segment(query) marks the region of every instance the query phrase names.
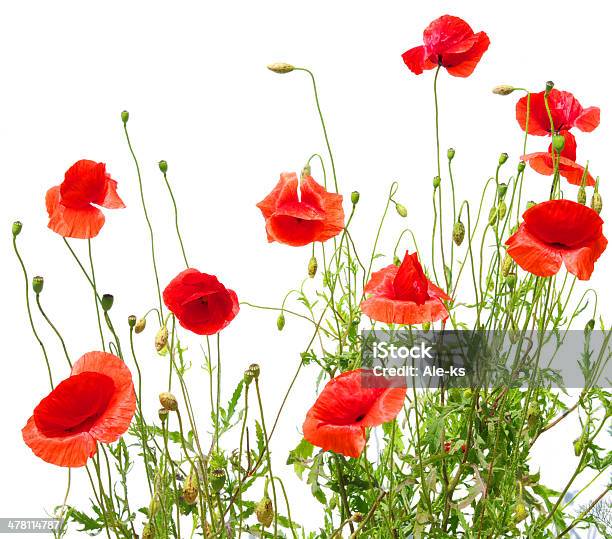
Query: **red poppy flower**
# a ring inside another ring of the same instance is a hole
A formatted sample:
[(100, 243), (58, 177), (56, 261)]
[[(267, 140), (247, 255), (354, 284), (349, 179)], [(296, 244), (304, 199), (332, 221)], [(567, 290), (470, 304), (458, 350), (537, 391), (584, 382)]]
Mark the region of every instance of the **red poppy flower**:
[(490, 41), (486, 33), (482, 32), (474, 33), (470, 26), (460, 18), (448, 15), (444, 15), (435, 20), (424, 30), (423, 37), (424, 45), (415, 47), (405, 52), (402, 56), (404, 62), (411, 71), (419, 76), (424, 70), (429, 70), (439, 66), (445, 67), (449, 74), (460, 77), (467, 77), (472, 73), (483, 55), (489, 47)]
[(350, 457), (358, 458), (365, 447), (366, 440), (365, 428), (377, 426), (394, 419), (401, 411), (406, 394), (406, 388), (364, 387), (363, 378), (373, 371), (359, 369), (342, 373), (328, 382), (314, 404), (307, 413), (303, 428), (304, 438), (314, 445)]
[[(575, 97), (570, 93), (553, 88), (547, 99), (555, 132), (570, 130), (574, 127), (586, 132), (592, 132), (600, 123), (600, 109), (596, 107), (583, 108)], [(543, 136), (551, 134), (551, 122), (546, 107), (544, 96), (545, 91), (537, 93), (532, 93), (530, 98), (528, 130), (526, 129), (527, 115), (527, 96), (522, 97), (516, 104), (516, 117), (521, 129), (527, 130), (529, 134)]]
[(112, 354), (101, 352), (89, 352), (81, 357), (74, 365), (70, 377), (62, 382), (46, 397), (39, 403), (22, 431), (23, 440), (37, 456), (49, 463), (66, 467), (83, 467), (96, 452), (98, 442), (109, 443), (114, 442), (128, 429), (136, 409), (136, 400), (131, 373), (123, 361)]
[(335, 236), (341, 232), (344, 226), (344, 212), (342, 206), (342, 195), (329, 193), (310, 176), (305, 177), (299, 182), (300, 196), (298, 198), (298, 179), (296, 173), (282, 173), (279, 182), (268, 196), (257, 205), (266, 221), (266, 230), (269, 242), (275, 241), (293, 246), (303, 246), (313, 242), (323, 242)]
[[(575, 137), (568, 131), (561, 132), (565, 139), (565, 143), (564, 148), (558, 157), (559, 161), (559, 173), (571, 183), (575, 185), (580, 185), (585, 171), (585, 168), (575, 162), (576, 156), (576, 144)], [(547, 152), (538, 152), (522, 156), (522, 160), (529, 163), (532, 168), (537, 172), (544, 175), (553, 175), (554, 171), (554, 166), (551, 154), (552, 150), (552, 144), (550, 144)], [(587, 172), (586, 181), (586, 185), (591, 186), (595, 186), (595, 181), (591, 174)]]
[(218, 333), (232, 321), (239, 311), (239, 305), (236, 293), (228, 289), (213, 275), (202, 273), (195, 269), (190, 268), (180, 273), (168, 284), (163, 293), (164, 302), (168, 308), (177, 318), (180, 324), (186, 329), (200, 335), (212, 335)]
[(125, 208), (124, 204), (116, 192), (117, 184), (106, 171), (106, 165), (89, 160), (79, 160), (65, 172), (64, 181), (58, 186), (53, 187), (46, 192), (46, 205), (49, 216), (48, 228), (64, 237), (88, 239), (97, 236), (105, 221), (104, 214), (96, 206), (101, 206), (110, 209)]
[(417, 253), (410, 254), (406, 252), (404, 259), (399, 267), (392, 264), (373, 274), (365, 289), (371, 296), (361, 303), (361, 309), (364, 314), (375, 320), (389, 324), (393, 323), (406, 325), (437, 321), (448, 317), (448, 312), (443, 301), (451, 301), (450, 297), (442, 290), (427, 279), (419, 262)]
[(506, 241), (507, 252), (521, 268), (535, 275), (546, 277), (556, 274), (564, 262), (568, 271), (582, 280), (588, 280), (593, 272), (594, 264), (606, 248), (607, 241), (602, 232), (603, 221), (595, 211), (588, 207), (573, 201), (563, 199), (546, 201), (530, 208), (523, 215), (524, 220), (515, 234)]

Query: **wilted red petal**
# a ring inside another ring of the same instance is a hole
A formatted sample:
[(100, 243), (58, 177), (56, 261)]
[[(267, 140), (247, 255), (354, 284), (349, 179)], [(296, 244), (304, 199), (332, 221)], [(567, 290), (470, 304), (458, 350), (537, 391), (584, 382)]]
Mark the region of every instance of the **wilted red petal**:
[[(532, 169), (540, 174), (549, 176), (554, 174), (554, 169), (551, 155), (547, 152), (538, 152), (520, 157), (522, 161), (528, 162)], [(564, 157), (559, 157), (559, 171), (560, 175), (566, 178), (568, 182), (574, 185), (581, 185), (583, 176), (585, 171), (584, 167)], [(595, 186), (595, 180), (591, 174), (587, 172), (585, 180), (585, 185), (590, 186)]]

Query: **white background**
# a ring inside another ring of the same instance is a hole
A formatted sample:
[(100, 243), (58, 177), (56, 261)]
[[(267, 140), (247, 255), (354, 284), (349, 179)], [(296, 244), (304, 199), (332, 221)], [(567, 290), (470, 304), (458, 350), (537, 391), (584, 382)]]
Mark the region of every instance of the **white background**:
[[(75, 160), (85, 158), (106, 162), (128, 210), (106, 211), (107, 223), (94, 245), (100, 291), (115, 294), (114, 319), (125, 334), (125, 316), (143, 313), (155, 304), (147, 238), (139, 202), (135, 173), (122, 133), (120, 110), (130, 110), (130, 131), (141, 165), (158, 242), (161, 279), (164, 284), (183, 267), (171, 222), (172, 211), (156, 162), (165, 158), (181, 211), (182, 228), (191, 264), (216, 275), (243, 300), (278, 306), (287, 290), (301, 283), (310, 251), (266, 243), (263, 222), (254, 205), (270, 191), (282, 170), (299, 170), (311, 152), (325, 152), (309, 81), (303, 72), (279, 76), (264, 69), (269, 62), (284, 61), (313, 69), (317, 77), (343, 192), (361, 191), (356, 237), (368, 251), (390, 182), (400, 181), (398, 197), (410, 210), (407, 222), (391, 214), (382, 248), (388, 250), (406, 223), (427, 243), (431, 220), (431, 179), (435, 173), (432, 88), (433, 71), (416, 78), (403, 64), (400, 53), (420, 43), (423, 28), (434, 18), (449, 11), (490, 35), (491, 47), (470, 79), (440, 76), (442, 148), (457, 147), (455, 166), (460, 195), (475, 199), (502, 151), (510, 153), (509, 170), (515, 168), (523, 138), (514, 118), (515, 96), (492, 96), (490, 87), (504, 82), (540, 91), (548, 78), (574, 93), (584, 106), (599, 105), (603, 123), (593, 134), (578, 134), (578, 159), (601, 177), (605, 220), (608, 214), (607, 170), (612, 136), (607, 114), (612, 104), (606, 63), (609, 55), (609, 20), (600, 2), (394, 2), (329, 1), (291, 2), (176, 2), (142, 1), (56, 2), (3, 2), (0, 11), (0, 71), (2, 75), (0, 108), (2, 267), (1, 454), (2, 460), (0, 517), (37, 517), (61, 502), (66, 473), (35, 458), (21, 440), (20, 429), (48, 387), (40, 352), (28, 328), (23, 299), (23, 282), (10, 246), (12, 220), (21, 219), (25, 225), (19, 241), (31, 275), (44, 274), (47, 283), (41, 300), (67, 338), (73, 358), (99, 346), (90, 290), (58, 236), (48, 230), (43, 195)], [(260, 362), (267, 412), (272, 417), (307, 341), (309, 328), (291, 319), (282, 335), (275, 328), (275, 315), (244, 309), (222, 336), (227, 397), (249, 362)], [(298, 520), (317, 525), (316, 505), (284, 464), (287, 450), (300, 441), (299, 428), (316, 392), (311, 372), (303, 375), (280, 423), (275, 445), (276, 473), (287, 478)], [(534, 463), (550, 486), (559, 487), (575, 466), (571, 445), (576, 426), (568, 422), (565, 428), (538, 441)], [(137, 338), (145, 372), (145, 409), (153, 416), (166, 374), (165, 361), (153, 353), (154, 326)], [(610, 252), (598, 264), (590, 285), (598, 288), (602, 314), (610, 316)], [(198, 369), (199, 343), (193, 340), (191, 381), (205, 403), (205, 374)], [(39, 323), (50, 348), (57, 379), (67, 375), (61, 352), (51, 334)], [(530, 172), (526, 186), (529, 198), (544, 198), (549, 180)], [(84, 507), (87, 487), (83, 473), (76, 473), (70, 501)], [(544, 151), (548, 142), (531, 138), (529, 150)]]

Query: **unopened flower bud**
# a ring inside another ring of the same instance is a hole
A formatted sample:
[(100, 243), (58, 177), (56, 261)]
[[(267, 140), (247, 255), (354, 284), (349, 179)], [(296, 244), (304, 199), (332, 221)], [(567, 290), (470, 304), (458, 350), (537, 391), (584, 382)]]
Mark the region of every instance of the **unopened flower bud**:
[(260, 372), (260, 366), (254, 363), (249, 366), (248, 370), (253, 379), (257, 380), (259, 378)]
[(500, 154), (499, 160), (498, 161), (500, 166), (504, 164), (508, 159), (508, 154), (504, 152), (505, 153)]
[(545, 91), (545, 96), (548, 97), (548, 96), (553, 88), (554, 88), (554, 82), (552, 81), (548, 81), (546, 82)]
[(453, 228), (453, 240), (456, 245), (459, 246), (462, 244), (465, 236), (465, 226), (461, 221), (457, 221)]
[(454, 157), (455, 155), (455, 149), (453, 148), (449, 148), (447, 151), (447, 157), (450, 162)]
[(193, 505), (196, 501), (198, 494), (198, 486), (197, 473), (193, 469), (188, 477), (184, 481), (182, 489), (181, 496), (185, 502), (189, 505)]
[(144, 330), (146, 326), (146, 318), (141, 318), (139, 319), (138, 319), (134, 327), (134, 330), (136, 334), (142, 333)]
[(168, 330), (166, 326), (162, 326), (157, 333), (155, 339), (155, 348), (158, 353), (162, 353), (166, 349), (168, 341)]
[(176, 397), (171, 393), (167, 392), (163, 392), (159, 394), (159, 400), (163, 408), (169, 411), (178, 411), (178, 403)]
[(12, 233), (13, 237), (17, 237), (20, 233), (22, 229), (23, 224), (19, 221), (15, 221), (12, 225)]
[(217, 468), (212, 470), (209, 474), (211, 487), (215, 492), (219, 492), (222, 490), (225, 483), (226, 475), (226, 471), (222, 468)]
[(506, 215), (507, 211), (507, 207), (506, 202), (502, 200), (499, 204), (497, 210), (498, 217), (500, 221), (503, 220)]
[(160, 420), (162, 423), (166, 421), (168, 417), (169, 413), (169, 411), (165, 408), (160, 408), (158, 411), (158, 416)]
[(500, 95), (504, 96), (509, 95), (516, 89), (513, 86), (509, 85), (502, 84), (502, 85), (495, 86), (492, 90), (493, 94)]
[(271, 71), (272, 71), (278, 74), (283, 74), (288, 73), (294, 70), (296, 68), (292, 65), (287, 63), (280, 62), (276, 62), (278, 63), (273, 63), (268, 65), (267, 68)]
[(524, 161), (519, 161), (517, 168), (519, 173), (523, 172), (525, 170), (526, 164)]
[(494, 226), (497, 220), (497, 218), (498, 213), (496, 207), (492, 207), (490, 210), (488, 220), (489, 225)]
[(255, 510), (258, 522), (264, 527), (270, 526), (273, 520), (274, 516), (274, 510), (272, 502), (270, 498), (266, 494), (257, 504)]
[(507, 253), (502, 263), (502, 266), (501, 271), (503, 276), (506, 277), (508, 276), (513, 265), (513, 260)]
[(309, 261), (308, 266), (308, 275), (310, 278), (314, 278), (317, 272), (318, 267), (318, 263), (316, 257), (312, 256)]
[(302, 168), (301, 173), (301, 178), (303, 179), (307, 177), (311, 176), (311, 168), (309, 164), (307, 164)]
[(166, 161), (165, 160), (161, 160), (158, 164), (160, 171), (164, 174), (166, 173), (168, 169), (168, 165)]
[(103, 311), (107, 312), (112, 308), (114, 301), (114, 296), (110, 294), (104, 294), (101, 299), (100, 302)]
[(422, 328), (425, 333), (429, 332), (429, 331), (431, 328), (431, 322), (425, 322), (422, 324)]
[(397, 203), (396, 202), (395, 207), (397, 212), (400, 216), (404, 218), (407, 217), (407, 211), (406, 207), (401, 204)]
[(516, 523), (518, 523), (522, 521), (526, 518), (527, 518), (528, 514), (527, 510), (525, 506), (522, 502), (518, 502), (515, 508), (514, 517), (515, 524)]
[(353, 191), (351, 194), (351, 201), (353, 205), (356, 205), (359, 201), (360, 197), (360, 193), (357, 191)]
[(594, 319), (590, 319), (586, 324), (584, 330), (585, 333), (591, 333), (594, 329), (595, 325), (595, 321)]
[(124, 124), (125, 124), (128, 122), (129, 118), (129, 112), (125, 110), (121, 112), (121, 119)]
[(603, 205), (602, 200), (602, 198), (599, 192), (595, 192), (592, 197), (591, 202), (591, 208), (599, 214), (602, 210)]
[(244, 378), (244, 383), (248, 386), (253, 380), (253, 375), (250, 369), (251, 368), (247, 368), (244, 373), (243, 380)]
[(41, 293), (43, 289), (44, 284), (44, 280), (42, 276), (35, 276), (32, 280), (32, 287), (34, 291), (37, 295)]
[(517, 281), (517, 277), (516, 274), (510, 273), (505, 278), (505, 283), (508, 288), (513, 289), (514, 289), (515, 286)]
[(439, 176), (435, 176), (433, 179), (433, 185), (434, 189), (438, 188), (439, 187), (441, 182), (441, 178)]
[(529, 200), (526, 205), (526, 209), (529, 209), (535, 206), (536, 206), (536, 202)]
[(281, 312), (278, 317), (277, 320), (277, 327), (279, 331), (282, 331), (284, 329), (286, 320), (283, 312)]
[(506, 194), (507, 190), (507, 186), (508, 187), (506, 183), (500, 183), (497, 189), (498, 197), (500, 200), (504, 198)]
[(555, 152), (559, 154), (562, 152), (565, 146), (565, 138), (563, 135), (559, 134), (555, 134), (552, 138), (552, 146)]
[(577, 200), (578, 204), (586, 205), (587, 198), (585, 186), (580, 186), (578, 191)]

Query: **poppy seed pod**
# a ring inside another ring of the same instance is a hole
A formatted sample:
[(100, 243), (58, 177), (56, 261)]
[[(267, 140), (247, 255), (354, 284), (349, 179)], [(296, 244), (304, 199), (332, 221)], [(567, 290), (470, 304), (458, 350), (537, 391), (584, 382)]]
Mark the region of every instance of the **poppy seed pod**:
[(351, 201), (353, 205), (356, 205), (359, 201), (360, 197), (360, 193), (357, 191), (353, 191), (351, 194)]
[(577, 196), (577, 202), (583, 205), (586, 205), (587, 198), (585, 186), (580, 186)]
[(166, 421), (168, 417), (169, 413), (169, 411), (165, 408), (160, 408), (158, 411), (158, 416), (160, 420), (162, 423)]
[(114, 296), (110, 294), (104, 294), (101, 299), (100, 302), (102, 309), (106, 312), (107, 312), (112, 308), (114, 301)]
[(146, 318), (141, 318), (139, 319), (138, 319), (134, 327), (134, 330), (136, 334), (142, 333), (144, 330), (146, 326)]
[(524, 172), (526, 165), (525, 161), (519, 161), (518, 166), (517, 164), (517, 169), (519, 173), (520, 173)]
[(243, 377), (244, 383), (248, 386), (253, 380), (253, 375), (250, 369), (251, 368), (247, 368), (244, 373)]
[(439, 176), (435, 176), (433, 179), (433, 185), (434, 189), (438, 188), (439, 187), (441, 182), (441, 178)]
[(317, 272), (318, 267), (318, 263), (316, 257), (312, 256), (309, 261), (308, 266), (308, 275), (310, 278), (314, 278)]
[(504, 198), (506, 194), (507, 190), (507, 184), (505, 183), (500, 183), (498, 186), (497, 193), (498, 191), (498, 197), (500, 200)]
[(215, 468), (209, 474), (211, 486), (215, 492), (219, 492), (222, 490), (225, 483), (226, 475), (226, 471), (222, 468)]
[(554, 87), (554, 82), (552, 81), (548, 81), (546, 82), (545, 91), (545, 96), (547, 97), (550, 93)]
[(13, 237), (15, 237), (19, 235), (22, 229), (22, 223), (19, 221), (15, 221), (12, 225), (12, 233)]
[(514, 289), (515, 286), (517, 281), (517, 277), (516, 274), (511, 273), (506, 276), (505, 281), (505, 283), (509, 289)]
[(504, 152), (505, 153), (500, 154), (499, 160), (498, 161), (500, 166), (504, 164), (508, 159), (508, 154)]
[(510, 85), (506, 85), (502, 84), (502, 85), (495, 86), (492, 90), (493, 94), (500, 95), (504, 96), (509, 95), (514, 92), (515, 88), (514, 87)]
[(447, 151), (447, 157), (450, 162), (451, 162), (455, 155), (455, 149), (453, 148), (449, 148)]
[(130, 328), (134, 328), (136, 324), (137, 320), (136, 316), (134, 315), (129, 315), (128, 318), (128, 324)]
[(591, 208), (599, 214), (602, 210), (603, 205), (602, 200), (602, 198), (599, 192), (595, 192), (592, 197), (591, 204)]
[(406, 207), (401, 204), (397, 203), (396, 202), (395, 207), (397, 212), (400, 216), (404, 218), (407, 217), (407, 211)]
[(555, 134), (552, 138), (552, 145), (555, 152), (559, 154), (562, 152), (565, 147), (565, 138), (563, 135), (559, 134)]
[(198, 494), (198, 484), (197, 475), (194, 469), (192, 471), (184, 482), (182, 490), (181, 495), (184, 501), (189, 505), (193, 505), (196, 501)]
[(165, 160), (161, 160), (158, 164), (160, 171), (165, 174), (167, 172), (168, 168), (167, 162)]
[(128, 122), (129, 118), (129, 112), (125, 110), (121, 112), (121, 119), (124, 124), (125, 124)]
[(287, 63), (281, 62), (276, 63), (268, 64), (267, 68), (271, 71), (278, 74), (283, 74), (288, 73), (294, 70), (296, 68), (292, 65)]
[(272, 502), (270, 498), (266, 494), (257, 504), (255, 510), (258, 522), (264, 527), (270, 526), (273, 520), (274, 514), (274, 510)]
[(256, 380), (259, 378), (260, 372), (260, 366), (254, 363), (249, 366), (248, 370), (252, 378)]
[(529, 209), (535, 206), (536, 204), (536, 202), (529, 200), (526, 205), (526, 209)]
[(453, 228), (453, 240), (456, 245), (459, 246), (462, 244), (465, 236), (465, 227), (461, 221), (457, 221)]
[(162, 353), (166, 349), (168, 341), (168, 329), (164, 326), (162, 326), (157, 333), (155, 339), (155, 348), (158, 353)]
[(32, 280), (32, 287), (34, 291), (37, 295), (41, 293), (43, 289), (44, 284), (44, 280), (42, 276), (35, 276)]
[(167, 392), (163, 392), (159, 394), (159, 401), (163, 408), (169, 411), (178, 411), (178, 402), (176, 398), (172, 393)]
[(277, 327), (279, 331), (282, 331), (284, 329), (285, 325), (286, 322), (285, 317), (283, 312), (281, 312), (278, 317), (277, 320)]

